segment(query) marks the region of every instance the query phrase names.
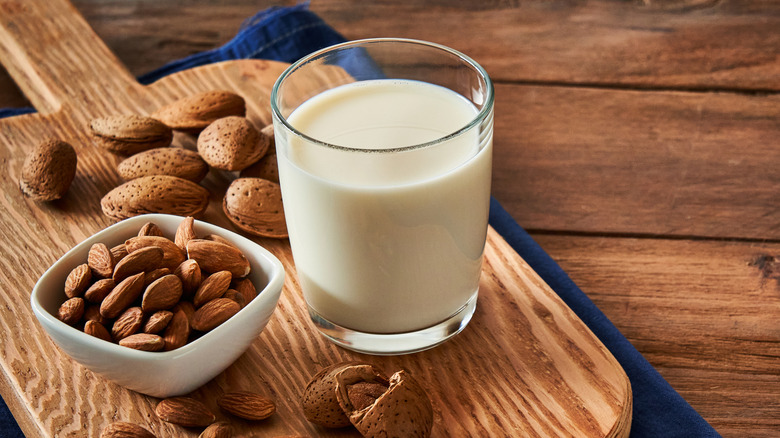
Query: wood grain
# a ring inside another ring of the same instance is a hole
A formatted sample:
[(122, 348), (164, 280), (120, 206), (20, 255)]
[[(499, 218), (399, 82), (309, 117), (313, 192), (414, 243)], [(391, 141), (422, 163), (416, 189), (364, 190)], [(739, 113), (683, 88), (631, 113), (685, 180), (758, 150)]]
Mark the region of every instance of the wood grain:
[[(5, 250), (0, 259), (0, 302), (0, 386), (27, 436), (96, 436), (112, 420), (140, 423), (160, 436), (194, 436), (196, 432), (158, 421), (152, 411), (158, 400), (115, 386), (73, 362), (54, 346), (32, 316), (28, 295), (38, 277), (67, 249), (111, 222), (100, 211), (98, 199), (120, 181), (114, 169), (118, 158), (92, 145), (85, 133), (86, 122), (94, 117), (123, 113), (145, 114), (179, 97), (211, 89), (229, 89), (246, 96), (248, 117), (260, 127), (270, 122), (268, 103), (271, 86), (286, 64), (246, 60), (215, 64), (172, 75), (146, 87), (136, 83), (65, 0), (53, 0), (43, 4), (1, 0), (0, 5), (0, 58), (41, 113), (0, 120), (0, 156), (9, 157), (0, 184), (4, 206), (0, 227)], [(489, 436), (509, 431), (524, 434), (626, 437), (630, 428), (632, 397), (629, 381), (610, 352), (491, 228), (477, 314), (463, 333), (434, 350), (397, 357), (372, 357), (341, 350), (316, 333), (307, 315), (286, 240), (255, 239), (281, 259), (289, 274), (278, 309), (265, 331), (236, 364), (193, 394), (218, 412), (215, 398), (223, 392), (252, 388), (275, 399), (278, 413), (262, 425), (233, 421), (240, 436), (274, 436), (290, 433), (353, 436), (352, 430), (327, 431), (318, 429), (303, 418), (298, 403), (305, 384), (322, 366), (348, 359), (368, 360), (389, 371), (405, 368), (423, 382), (435, 407), (435, 436), (460, 435)], [(78, 174), (68, 196), (54, 204), (39, 204), (24, 198), (18, 189), (18, 173), (23, 156), (45, 135), (71, 142), (79, 154)], [(212, 171), (204, 184), (213, 194), (205, 220), (230, 228), (220, 208), (220, 195), (234, 175)], [(192, 139), (179, 135), (176, 145), (191, 148)], [(52, 25), (31, 33), (42, 20)]]
[(578, 284), (607, 316), (656, 368), (723, 436), (776, 436), (780, 426), (780, 338), (780, 263), (780, 245), (726, 241), (705, 241), (562, 236), (538, 234), (533, 236)]

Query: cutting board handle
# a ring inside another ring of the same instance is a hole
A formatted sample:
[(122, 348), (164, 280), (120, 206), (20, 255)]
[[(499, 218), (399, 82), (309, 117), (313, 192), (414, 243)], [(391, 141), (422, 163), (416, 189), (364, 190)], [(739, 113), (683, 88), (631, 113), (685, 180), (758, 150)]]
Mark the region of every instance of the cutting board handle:
[[(130, 88), (141, 87), (119, 60), (105, 45), (71, 3), (67, 0), (0, 0), (0, 60), (19, 87), (36, 109), (42, 113), (55, 113), (65, 106), (111, 106), (110, 96), (119, 97)], [(69, 105), (79, 100), (80, 105)]]

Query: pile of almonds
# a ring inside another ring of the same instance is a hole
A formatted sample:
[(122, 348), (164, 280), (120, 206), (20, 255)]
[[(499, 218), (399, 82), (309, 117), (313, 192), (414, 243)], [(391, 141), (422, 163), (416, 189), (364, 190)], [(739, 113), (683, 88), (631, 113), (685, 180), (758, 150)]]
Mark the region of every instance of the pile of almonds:
[[(211, 168), (229, 172), (240, 172), (223, 196), (223, 212), (242, 231), (262, 237), (285, 238), (287, 233), (281, 199), (272, 125), (259, 130), (246, 118), (245, 100), (240, 96), (229, 91), (209, 91), (180, 99), (157, 110), (149, 116), (130, 114), (94, 119), (89, 123), (88, 134), (95, 144), (110, 152), (127, 157), (117, 166), (117, 172), (126, 182), (108, 192), (101, 200), (101, 209), (105, 215), (119, 220), (146, 213), (165, 213), (183, 216), (200, 217), (208, 207), (210, 192), (200, 184)], [(76, 174), (77, 156), (72, 146), (59, 140), (46, 140), (27, 156), (20, 180), (20, 189), (29, 197), (42, 201), (60, 199), (67, 191)], [(172, 146), (174, 130), (197, 136), (197, 151)]]
[(64, 286), (65, 295), (69, 298), (59, 307), (58, 318), (71, 326), (82, 328), (87, 334), (127, 347), (147, 351), (169, 351), (181, 347), (194, 338), (215, 328), (230, 318), (257, 295), (256, 288), (246, 276), (250, 273), (250, 264), (242, 252), (227, 240), (215, 235), (199, 237), (194, 230), (194, 219), (188, 216), (179, 225), (173, 240), (164, 236), (159, 226), (150, 222), (143, 226), (135, 236), (112, 248), (98, 242), (90, 248), (87, 260), (69, 273)]

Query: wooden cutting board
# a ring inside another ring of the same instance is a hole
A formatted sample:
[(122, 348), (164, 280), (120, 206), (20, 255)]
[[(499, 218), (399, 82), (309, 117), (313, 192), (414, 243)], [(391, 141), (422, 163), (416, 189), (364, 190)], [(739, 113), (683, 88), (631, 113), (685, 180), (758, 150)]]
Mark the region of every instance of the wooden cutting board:
[[(28, 294), (40, 275), (72, 246), (113, 222), (100, 212), (99, 198), (121, 182), (114, 168), (120, 159), (91, 144), (84, 127), (91, 118), (127, 113), (148, 114), (160, 106), (196, 92), (217, 89), (233, 90), (246, 98), (249, 118), (260, 127), (270, 123), (269, 95), (273, 82), (286, 66), (277, 62), (253, 60), (233, 61), (201, 67), (171, 75), (149, 86), (139, 85), (66, 0), (0, 0), (0, 59), (39, 113), (0, 120), (0, 152), (3, 168), (0, 184), (0, 237), (3, 246), (0, 263), (0, 390), (27, 437), (97, 436), (108, 423), (121, 420), (139, 423), (160, 437), (197, 435), (199, 431), (185, 429), (159, 421), (153, 411), (158, 400), (115, 386), (72, 361), (53, 344), (33, 317)], [(270, 420), (255, 424), (218, 415), (233, 422), (239, 436), (355, 436), (354, 429), (324, 430), (305, 421), (298, 404), (307, 380), (325, 365), (344, 360), (366, 360), (390, 373), (403, 367), (416, 376), (430, 394), (435, 411), (434, 436), (529, 436), (628, 437), (631, 421), (632, 395), (628, 378), (608, 350), (494, 230), (490, 228), (477, 312), (469, 326), (460, 335), (430, 351), (395, 357), (373, 357), (337, 348), (317, 333), (308, 319), (287, 240), (254, 239), (280, 257), (289, 275), (274, 317), (250, 349), (222, 374), (191, 395), (218, 411), (214, 398), (225, 391), (252, 389), (273, 397), (278, 411)], [(17, 184), (25, 156), (41, 140), (51, 135), (75, 146), (79, 160), (77, 176), (66, 198), (52, 203), (37, 203), (22, 196)], [(221, 210), (221, 195), (235, 175), (213, 171), (203, 183), (213, 194), (205, 220), (232, 229)], [(177, 134), (174, 144), (192, 149), (193, 138)]]

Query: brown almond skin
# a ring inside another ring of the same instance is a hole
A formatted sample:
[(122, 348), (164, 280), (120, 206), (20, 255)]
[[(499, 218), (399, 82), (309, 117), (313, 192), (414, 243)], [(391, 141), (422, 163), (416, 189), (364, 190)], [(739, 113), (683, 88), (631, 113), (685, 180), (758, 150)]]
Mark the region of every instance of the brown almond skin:
[(250, 271), (250, 265), (248, 260), (240, 250), (234, 246), (219, 242), (202, 239), (193, 239), (187, 243), (187, 254), (188, 258), (196, 260), (203, 271), (211, 273), (217, 272), (225, 270), (230, 271), (234, 278), (239, 278), (247, 276)]
[(202, 281), (202, 275), (201, 270), (196, 260), (192, 259), (188, 259), (181, 263), (173, 273), (181, 279), (183, 290), (183, 295), (188, 298), (192, 298), (194, 294), (200, 286)]
[(93, 320), (86, 320), (84, 328), (84, 333), (98, 338), (112, 343), (112, 338), (107, 328), (102, 324), (97, 321)]
[(197, 308), (214, 299), (222, 297), (229, 288), (232, 278), (232, 274), (228, 271), (220, 271), (210, 275), (205, 279), (204, 279), (195, 294), (193, 300), (193, 305)]
[(98, 278), (108, 278), (112, 277), (113, 272), (115, 265), (114, 257), (110, 249), (104, 243), (96, 243), (91, 246), (89, 252), (88, 251), (87, 263), (91, 270), (93, 275)]
[(162, 122), (153, 118), (132, 114), (111, 116), (92, 120), (89, 125), (89, 132), (93, 140), (97, 145), (114, 153), (125, 155), (131, 155), (154, 148), (166, 147), (170, 145), (173, 137), (172, 130)]
[(270, 181), (258, 178), (238, 178), (230, 184), (223, 199), (223, 210), (227, 217), (241, 230), (257, 236), (275, 238), (286, 238), (288, 234), (285, 219), (280, 186)]
[(146, 429), (136, 424), (125, 422), (115, 422), (110, 424), (101, 431), (100, 438), (156, 438), (155, 435), (150, 432)]
[(217, 327), (226, 321), (240, 310), (240, 306), (233, 300), (225, 298), (216, 298), (206, 303), (193, 314), (192, 323), (192, 328), (202, 332), (207, 332)]
[(102, 316), (100, 313), (100, 304), (92, 304), (85, 307), (84, 315), (82, 317), (84, 321), (94, 321), (99, 323), (104, 326), (111, 324), (111, 320)]
[(251, 280), (247, 278), (243, 278), (239, 279), (234, 279), (231, 283), (231, 288), (235, 290), (242, 295), (244, 299), (246, 304), (247, 304), (256, 298), (257, 294), (257, 290)]
[(111, 248), (111, 252), (114, 259), (115, 264), (119, 262), (121, 260), (126, 256), (127, 256), (128, 252), (124, 244), (125, 243), (122, 243)]
[(174, 242), (181, 250), (186, 252), (186, 247), (188, 242), (193, 239), (197, 239), (198, 237), (194, 230), (194, 218), (190, 216), (185, 218), (179, 225), (175, 234)]
[(65, 282), (65, 286), (64, 290), (67, 297), (71, 298), (83, 295), (90, 284), (92, 277), (91, 270), (88, 264), (81, 264), (72, 270), (68, 275)]
[(63, 322), (74, 327), (80, 321), (84, 314), (85, 310), (85, 303), (82, 297), (74, 297), (65, 301), (60, 307), (58, 311), (58, 318)]
[(246, 116), (246, 107), (244, 99), (240, 96), (232, 92), (221, 90), (203, 92), (180, 99), (160, 108), (151, 115), (173, 129), (189, 132), (199, 132), (218, 119), (229, 116)]
[(223, 410), (233, 415), (243, 419), (256, 421), (265, 419), (271, 416), (275, 411), (275, 405), (271, 399), (260, 394), (247, 391), (237, 391), (224, 394), (217, 399), (218, 406)]
[(204, 213), (208, 205), (209, 193), (207, 189), (189, 180), (167, 175), (152, 175), (134, 179), (115, 188), (106, 194), (101, 200), (101, 207), (104, 214), (109, 217), (120, 220), (146, 213), (163, 213), (175, 215), (199, 217)]
[(148, 150), (131, 156), (119, 163), (117, 170), (120, 176), (126, 181), (145, 176), (156, 175), (168, 175), (188, 180), (198, 184), (208, 173), (209, 169), (208, 165), (197, 152), (175, 147), (166, 147)]
[(161, 310), (154, 313), (150, 316), (144, 325), (143, 330), (144, 333), (157, 334), (165, 329), (173, 318), (173, 312), (165, 310)]
[(174, 311), (173, 317), (167, 326), (163, 335), (164, 347), (164, 351), (169, 351), (174, 350), (183, 346), (187, 343), (191, 329), (188, 315), (186, 314), (184, 310)]
[(216, 120), (203, 130), (198, 137), (197, 144), (198, 152), (209, 165), (215, 168), (230, 171), (240, 171), (257, 162), (268, 150), (269, 144), (267, 137), (262, 136), (258, 130), (245, 117), (231, 116)]
[(225, 298), (231, 299), (232, 300), (239, 304), (239, 305), (242, 309), (246, 304), (246, 301), (242, 294), (239, 292), (233, 289), (228, 289), (223, 296)]
[(233, 428), (229, 423), (225, 422), (215, 422), (202, 431), (198, 438), (233, 438)]
[(131, 276), (121, 281), (102, 302), (100, 308), (100, 314), (105, 318), (112, 319), (117, 317), (139, 297), (143, 290), (143, 285), (144, 273), (142, 272)]
[(113, 277), (114, 281), (119, 282), (131, 275), (153, 270), (159, 267), (163, 260), (164, 252), (162, 248), (155, 246), (143, 247), (131, 253), (130, 253), (117, 263), (114, 270)]
[(111, 334), (113, 339), (120, 341), (125, 338), (138, 332), (143, 324), (143, 313), (140, 307), (132, 307), (127, 309), (117, 318), (112, 327)]
[(152, 283), (157, 280), (167, 275), (171, 274), (171, 270), (167, 268), (160, 268), (152, 271), (145, 272), (144, 279), (144, 288), (148, 287)]
[(77, 155), (72, 146), (66, 143), (52, 138), (41, 143), (27, 155), (23, 165), (19, 186), (22, 192), (27, 196), (37, 201), (51, 201), (62, 198), (68, 190), (75, 176), (77, 168)]
[(186, 427), (206, 427), (215, 421), (216, 417), (204, 404), (190, 397), (173, 397), (162, 400), (155, 409), (155, 412), (160, 419), (164, 421)]
[(149, 285), (146, 289), (143, 295), (141, 309), (146, 313), (152, 313), (161, 310), (166, 310), (172, 308), (180, 299), (182, 295), (182, 284), (180, 279), (176, 275), (170, 274), (158, 279)]
[(152, 222), (147, 222), (142, 226), (137, 235), (138, 236), (156, 236), (161, 237), (164, 235), (163, 231), (159, 227), (159, 226)]
[(176, 269), (186, 258), (186, 253), (171, 240), (165, 237), (159, 236), (136, 236), (125, 241), (125, 246), (129, 253), (131, 254), (140, 249), (152, 246), (156, 246), (163, 250), (163, 258), (158, 267), (170, 269), (172, 271)]
[(138, 350), (154, 352), (163, 350), (165, 344), (163, 338), (157, 335), (144, 333), (137, 333), (119, 340), (119, 345)]
[(85, 291), (84, 296), (85, 300), (91, 303), (99, 303), (112, 291), (116, 284), (112, 278), (105, 278), (96, 281)]

